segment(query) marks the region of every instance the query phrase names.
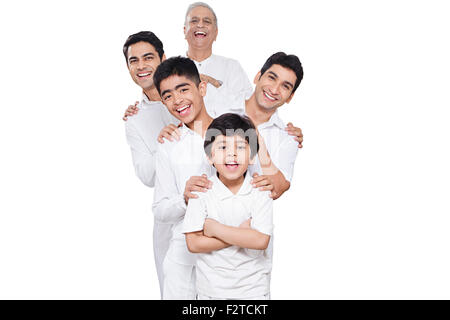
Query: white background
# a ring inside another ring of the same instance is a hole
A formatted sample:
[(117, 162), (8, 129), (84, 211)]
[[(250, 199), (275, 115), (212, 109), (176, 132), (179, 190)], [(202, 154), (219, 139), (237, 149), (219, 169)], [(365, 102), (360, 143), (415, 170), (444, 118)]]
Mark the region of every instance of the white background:
[[(219, 18), (219, 35), (213, 52), (239, 61), (252, 79), (269, 55), (280, 50), (298, 55), (304, 65), (305, 77), (292, 102), (281, 109), (281, 118), (302, 127), (305, 137), (304, 148), (298, 155), (292, 189), (276, 202), (275, 220), (276, 226), (272, 295), (273, 299), (375, 299), (450, 298), (449, 222), (450, 206), (449, 98), (450, 80), (449, 12), (445, 1), (209, 1)], [(187, 1), (26, 1), (2, 2), (0, 6), (1, 147), (0, 186), (0, 299), (159, 299), (159, 293), (152, 252), (152, 192), (135, 177), (121, 119), (124, 109), (140, 97), (140, 91), (128, 74), (121, 48), (128, 35), (143, 30), (152, 30), (163, 40), (167, 56), (183, 54), (187, 47), (182, 30)]]

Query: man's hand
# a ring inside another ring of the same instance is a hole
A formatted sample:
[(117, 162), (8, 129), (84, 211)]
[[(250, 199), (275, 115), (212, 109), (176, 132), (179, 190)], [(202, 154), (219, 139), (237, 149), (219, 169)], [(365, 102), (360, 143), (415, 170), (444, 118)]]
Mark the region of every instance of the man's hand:
[(208, 177), (204, 174), (201, 176), (192, 176), (186, 183), (186, 184), (184, 192), (184, 198), (187, 205), (188, 202), (190, 198), (195, 199), (199, 197), (191, 192), (195, 191), (204, 192), (205, 192), (212, 187), (212, 182), (206, 178)]
[(251, 219), (253, 218), (248, 218), (250, 219), (246, 220), (239, 225), (239, 228), (250, 229), (251, 229)]
[(277, 192), (275, 191), (275, 187), (273, 179), (273, 176), (267, 175), (260, 175), (257, 173), (253, 173), (253, 178), (251, 182), (254, 188), (259, 188), (260, 191), (271, 191), (271, 198), (275, 200), (275, 199), (279, 198), (277, 196)]
[(201, 81), (204, 81), (208, 83), (211, 83), (214, 87), (219, 88), (222, 84), (221, 82), (209, 76), (202, 74), (200, 74), (200, 77)]
[(181, 133), (180, 132), (178, 129), (182, 124), (181, 122), (180, 125), (176, 126), (174, 124), (170, 124), (162, 129), (160, 133), (159, 134), (157, 139), (159, 143), (164, 143), (163, 137), (164, 138), (165, 138), (169, 140), (169, 141), (173, 141), (173, 139), (179, 141)]
[(137, 113), (139, 109), (137, 106), (139, 103), (137, 100), (134, 105), (130, 105), (126, 110), (124, 114), (123, 121), (127, 121), (128, 116), (132, 116), (136, 114), (138, 114)]
[(300, 128), (294, 127), (292, 123), (290, 122), (286, 125), (288, 126), (284, 129), (289, 133), (287, 134), (294, 136), (294, 141), (295, 139), (298, 143), (298, 148), (302, 148), (303, 136), (302, 131)]
[(206, 236), (211, 238), (215, 236), (215, 229), (217, 226), (220, 223), (213, 219), (207, 218), (204, 223), (203, 230), (203, 234)]

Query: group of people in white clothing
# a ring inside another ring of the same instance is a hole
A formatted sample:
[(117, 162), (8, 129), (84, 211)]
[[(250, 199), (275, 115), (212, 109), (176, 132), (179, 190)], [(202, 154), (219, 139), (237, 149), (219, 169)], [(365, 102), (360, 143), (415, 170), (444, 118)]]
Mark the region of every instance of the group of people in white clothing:
[(188, 7), (184, 29), (188, 47), (186, 55), (166, 59), (162, 43), (153, 32), (143, 31), (129, 36), (124, 45), (123, 50), (131, 77), (143, 91), (141, 101), (127, 108), (124, 116), (127, 139), (130, 146), (136, 174), (145, 185), (154, 189), (153, 211), (154, 215), (153, 244), (155, 261), (162, 299), (269, 299), (273, 240), (273, 202), (290, 188), (297, 151), (302, 147), (303, 137), (301, 130), (290, 123), (286, 126), (279, 116), (277, 109), (292, 99), (303, 77), (303, 68), (297, 56), (278, 52), (269, 57), (254, 79), (254, 90), (243, 69), (237, 61), (212, 54), (212, 47), (218, 33), (217, 16), (209, 5), (197, 1)]

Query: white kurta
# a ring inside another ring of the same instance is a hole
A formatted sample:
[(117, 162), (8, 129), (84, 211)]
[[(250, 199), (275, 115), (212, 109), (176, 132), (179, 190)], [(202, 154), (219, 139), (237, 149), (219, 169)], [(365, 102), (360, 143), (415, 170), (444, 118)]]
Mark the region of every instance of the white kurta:
[(222, 84), (218, 89), (208, 82), (206, 95), (204, 99), (209, 115), (214, 118), (228, 112), (233, 112), (238, 113), (241, 108), (242, 101), (249, 98), (253, 92), (253, 88), (246, 73), (237, 60), (227, 58), (213, 54), (208, 58), (200, 62), (194, 61), (200, 74), (205, 74), (219, 81)]
[[(138, 114), (128, 118), (125, 124), (127, 141), (130, 147), (134, 166), (136, 174), (141, 181), (148, 187), (153, 187), (155, 179), (155, 156), (158, 143), (157, 138), (162, 128), (170, 124), (177, 124), (180, 122), (170, 114), (165, 106), (160, 101), (150, 101), (144, 93), (142, 99), (138, 107), (139, 111)], [(153, 228), (153, 246), (155, 263), (160, 287), (161, 297), (163, 293), (163, 261), (168, 249), (172, 226), (169, 224), (162, 224), (155, 220)]]

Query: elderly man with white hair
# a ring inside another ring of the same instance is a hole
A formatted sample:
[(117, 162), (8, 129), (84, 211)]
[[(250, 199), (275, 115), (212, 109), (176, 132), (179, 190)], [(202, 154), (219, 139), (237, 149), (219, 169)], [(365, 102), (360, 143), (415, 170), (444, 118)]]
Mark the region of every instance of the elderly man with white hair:
[[(217, 17), (214, 11), (208, 4), (201, 2), (195, 2), (189, 6), (186, 13), (184, 29), (185, 38), (188, 44), (187, 57), (194, 61), (201, 76), (201, 80), (206, 81), (208, 84), (205, 102), (210, 116), (215, 117), (227, 112), (240, 112), (241, 102), (251, 96), (253, 89), (248, 77), (238, 61), (236, 60), (213, 54), (212, 49), (213, 44), (217, 37), (218, 33), (218, 24)], [(226, 105), (223, 101), (227, 101)]]

